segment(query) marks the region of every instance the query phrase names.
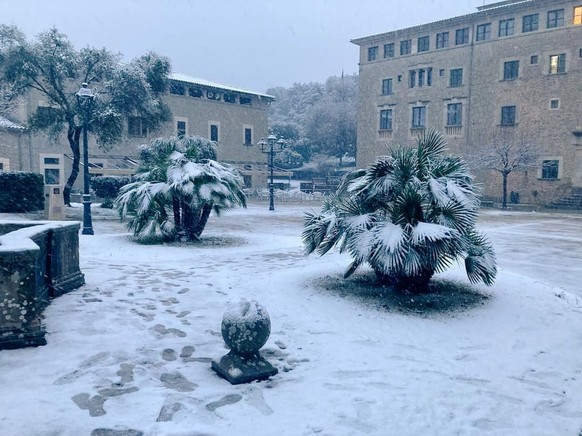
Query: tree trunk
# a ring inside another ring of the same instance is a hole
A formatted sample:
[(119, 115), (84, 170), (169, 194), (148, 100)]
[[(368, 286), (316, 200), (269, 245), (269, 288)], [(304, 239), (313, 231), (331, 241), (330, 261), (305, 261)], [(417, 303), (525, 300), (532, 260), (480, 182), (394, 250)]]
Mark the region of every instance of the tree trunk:
[(502, 173), (502, 208), (505, 209), (507, 208), (507, 182), (508, 174), (506, 173)]
[(407, 276), (395, 274), (386, 274), (378, 270), (374, 270), (380, 282), (392, 287), (397, 291), (412, 294), (418, 294), (428, 292), (430, 280), (434, 274), (433, 270), (426, 269), (416, 276)]
[(70, 207), (70, 197), (71, 191), (79, 173), (80, 161), (80, 148), (79, 139), (80, 141), (81, 128), (70, 124), (68, 129), (67, 136), (70, 148), (73, 154), (73, 159), (71, 172), (63, 190), (64, 204)]
[(182, 216), (181, 209), (181, 202), (179, 198), (175, 195), (173, 195), (172, 200), (173, 209), (174, 223), (177, 233), (180, 234), (183, 230)]
[(211, 213), (212, 209), (212, 203), (205, 203), (200, 212), (196, 227), (193, 230), (194, 235), (196, 240), (200, 237), (203, 231)]

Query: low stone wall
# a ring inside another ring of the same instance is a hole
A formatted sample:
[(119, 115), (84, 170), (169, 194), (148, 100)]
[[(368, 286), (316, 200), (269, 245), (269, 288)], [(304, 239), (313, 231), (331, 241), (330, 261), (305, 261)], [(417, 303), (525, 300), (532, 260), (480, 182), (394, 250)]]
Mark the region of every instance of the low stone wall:
[(84, 284), (84, 277), (79, 268), (79, 223), (34, 221), (36, 222), (0, 222), (0, 350), (42, 345), (46, 344), (40, 318), (42, 312), (52, 298), (59, 296)]

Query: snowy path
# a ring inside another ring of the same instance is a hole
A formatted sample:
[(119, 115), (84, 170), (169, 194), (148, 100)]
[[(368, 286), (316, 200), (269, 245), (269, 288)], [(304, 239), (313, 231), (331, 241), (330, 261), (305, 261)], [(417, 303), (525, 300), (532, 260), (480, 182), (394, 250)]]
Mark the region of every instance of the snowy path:
[[(319, 277), (341, 275), (349, 259), (336, 253), (322, 257), (303, 257), (300, 240), (301, 206), (283, 205), (273, 214), (254, 204), (246, 211), (237, 211), (212, 220), (205, 235), (210, 242), (201, 247), (135, 246), (115, 221), (96, 221), (96, 236), (81, 238), (82, 267), (88, 283), (82, 288), (53, 302), (46, 312), (47, 347), (0, 352), (0, 411), (0, 435), (130, 435), (130, 428), (148, 435), (475, 435), (577, 435), (582, 426), (582, 305), (568, 287), (581, 267), (557, 258), (529, 274), (544, 257), (538, 240), (554, 238), (553, 250), (573, 250), (568, 244), (579, 240), (582, 222), (566, 220), (555, 235), (546, 235), (548, 227), (557, 218), (531, 223), (513, 218), (505, 225), (497, 215), (484, 216), (482, 226), (497, 244), (503, 270), (485, 305), (468, 312), (445, 316), (406, 316), (347, 299), (313, 284)], [(232, 386), (212, 372), (209, 361), (226, 353), (220, 334), (220, 321), (226, 306), (242, 297), (258, 299), (271, 313), (272, 334), (263, 352), (281, 372), (267, 382)], [(461, 271), (453, 270), (446, 276), (466, 281)], [(563, 262), (565, 274), (554, 267)], [(542, 271), (548, 265), (553, 275)], [(522, 250), (529, 259), (520, 258)]]

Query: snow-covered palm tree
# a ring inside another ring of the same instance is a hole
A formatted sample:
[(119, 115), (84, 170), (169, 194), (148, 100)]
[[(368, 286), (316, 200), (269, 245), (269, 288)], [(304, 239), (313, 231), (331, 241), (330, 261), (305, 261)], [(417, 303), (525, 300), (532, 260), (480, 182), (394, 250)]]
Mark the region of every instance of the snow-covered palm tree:
[(215, 161), (216, 155), (212, 142), (200, 137), (180, 138), (158, 138), (151, 143), (140, 147), (140, 157), (141, 163), (137, 177), (141, 180), (124, 186), (116, 200), (115, 204), (122, 220), (129, 216), (128, 227), (139, 240), (153, 240), (161, 238), (165, 241), (173, 241), (181, 238), (189, 241), (198, 240), (203, 231), (212, 210), (219, 214), (221, 210), (238, 206), (246, 207), (246, 198), (243, 191), (244, 183), (238, 171), (234, 167)]
[(341, 251), (347, 251), (353, 259), (344, 276), (349, 277), (361, 264), (368, 263), (381, 280), (397, 289), (418, 292), (427, 290), (429, 281), (433, 275), (446, 269), (456, 260), (464, 260), (465, 268), (470, 281), (491, 285), (496, 275), (496, 263), (493, 248), (482, 233), (475, 229), (479, 204), (479, 191), (473, 184), (465, 164), (460, 158), (445, 156), (445, 140), (439, 132), (429, 131), (419, 137), (416, 148), (397, 148), (380, 157), (367, 168), (353, 171), (346, 176), (335, 195), (326, 200), (320, 213), (306, 213), (302, 237), (308, 254), (315, 251), (322, 255), (338, 244)]

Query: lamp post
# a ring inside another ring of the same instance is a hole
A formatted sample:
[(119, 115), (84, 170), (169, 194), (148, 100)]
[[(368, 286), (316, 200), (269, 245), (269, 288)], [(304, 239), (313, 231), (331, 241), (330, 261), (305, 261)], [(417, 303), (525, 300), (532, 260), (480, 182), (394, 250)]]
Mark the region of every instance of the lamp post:
[(82, 128), (83, 132), (83, 179), (84, 183), (83, 196), (83, 225), (82, 234), (87, 235), (93, 235), (94, 233), (92, 225), (91, 206), (90, 183), (88, 148), (88, 126), (90, 116), (93, 106), (95, 95), (92, 89), (88, 87), (88, 83), (83, 83), (76, 95), (78, 104), (82, 111), (83, 124)]
[[(274, 211), (274, 155), (282, 151), (286, 145), (286, 141), (281, 137), (278, 141), (275, 135), (271, 134), (268, 137), (266, 142), (263, 137), (258, 143), (259, 148), (261, 152), (269, 155), (270, 180), (269, 187), (269, 202), (270, 200), (269, 209), (270, 211)], [(274, 147), (277, 145), (277, 148)]]

